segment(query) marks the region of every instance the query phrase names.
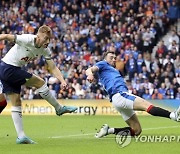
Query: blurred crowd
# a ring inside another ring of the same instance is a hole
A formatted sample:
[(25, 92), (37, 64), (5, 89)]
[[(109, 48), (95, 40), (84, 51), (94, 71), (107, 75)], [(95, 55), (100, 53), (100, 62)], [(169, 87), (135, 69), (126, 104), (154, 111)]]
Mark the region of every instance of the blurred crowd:
[[(5, 33), (18, 34), (27, 33), (36, 34), (38, 27), (44, 24), (49, 25), (53, 31), (53, 37), (49, 45), (52, 52), (52, 57), (58, 67), (62, 72), (68, 84), (68, 89), (63, 91), (58, 80), (50, 75), (44, 59), (42, 57), (30, 63), (25, 67), (29, 72), (37, 74), (46, 80), (54, 96), (59, 99), (103, 99), (107, 97), (105, 90), (101, 86), (97, 76), (97, 81), (91, 84), (86, 81), (86, 76), (85, 71), (88, 67), (93, 65), (98, 61), (102, 59), (103, 52), (110, 50), (114, 51), (117, 55), (117, 68), (124, 76), (130, 93), (140, 96), (146, 99), (180, 99), (180, 33), (177, 29), (176, 24), (180, 16), (179, 0), (89, 0), (10, 0), (2, 0), (0, 3), (0, 34)], [(40, 97), (33, 88), (22, 87), (22, 99), (38, 99)], [(13, 44), (5, 41), (0, 41), (0, 59), (5, 55)], [(161, 38), (170, 30), (167, 45)], [(152, 49), (157, 45), (156, 50)]]

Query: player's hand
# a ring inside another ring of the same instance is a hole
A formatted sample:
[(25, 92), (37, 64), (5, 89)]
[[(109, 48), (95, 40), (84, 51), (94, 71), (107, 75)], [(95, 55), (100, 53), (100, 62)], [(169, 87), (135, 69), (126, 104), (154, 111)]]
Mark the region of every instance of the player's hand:
[(66, 82), (64, 80), (62, 83), (61, 81), (61, 86), (63, 90), (67, 89), (67, 87), (68, 87)]
[(94, 80), (94, 76), (92, 75), (88, 75), (87, 78), (87, 79), (91, 84)]

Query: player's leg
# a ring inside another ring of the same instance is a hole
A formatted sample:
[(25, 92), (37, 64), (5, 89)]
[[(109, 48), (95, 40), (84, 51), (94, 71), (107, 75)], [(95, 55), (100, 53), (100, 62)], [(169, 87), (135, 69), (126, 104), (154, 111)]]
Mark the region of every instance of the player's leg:
[(35, 142), (26, 136), (23, 129), (22, 113), (21, 101), (20, 96), (20, 94), (14, 93), (10, 93), (12, 94), (7, 94), (7, 95), (10, 100), (12, 104), (12, 106), (11, 113), (14, 124), (17, 134), (18, 138), (17, 136), (16, 143), (19, 144), (34, 144)]
[(129, 129), (129, 130), (133, 135), (133, 129), (135, 133), (135, 135), (139, 135), (141, 131), (141, 127), (139, 122), (137, 118), (134, 113), (133, 109), (136, 110), (146, 111), (150, 114), (156, 116), (164, 117), (172, 119), (179, 122), (180, 110), (179, 108), (176, 112), (170, 112), (162, 108), (153, 106), (151, 103), (137, 96), (131, 94), (125, 93), (122, 94), (118, 93), (112, 97), (112, 103), (115, 108), (120, 112), (123, 118), (127, 123), (130, 127), (124, 128), (108, 128), (110, 127), (106, 124), (101, 128), (99, 132), (97, 132), (96, 137), (99, 138), (105, 136), (109, 134), (116, 134), (119, 130), (119, 132), (125, 129)]
[(33, 87), (37, 88), (37, 92), (41, 95), (42, 98), (46, 100), (57, 110), (61, 108), (62, 107), (52, 95), (47, 85), (43, 79), (35, 75), (34, 74), (31, 78), (26, 81), (25, 85), (29, 87)]
[(136, 97), (134, 101), (133, 108), (134, 110), (138, 110), (145, 111), (154, 116), (158, 116), (173, 119), (171, 120), (179, 121), (180, 119), (180, 109), (179, 107), (176, 111), (172, 112), (169, 111), (159, 107), (157, 107), (152, 104), (146, 100), (141, 98), (137, 96), (134, 97)]
[[(119, 109), (121, 110), (120, 112), (123, 118), (129, 126), (129, 127), (116, 128), (110, 127), (106, 124), (105, 123), (102, 127), (95, 135), (96, 138), (100, 138), (106, 136), (110, 134), (118, 134), (120, 133), (122, 135), (136, 136), (140, 135), (141, 131), (142, 131), (141, 126), (137, 117), (133, 110), (125, 111), (127, 110)], [(117, 109), (118, 111), (120, 110), (118, 109)]]
[(179, 121), (180, 117), (180, 107), (174, 112), (169, 112), (169, 111), (159, 107), (157, 107), (153, 105), (149, 102), (147, 100), (143, 99), (138, 96), (133, 95), (128, 93), (121, 93), (123, 94), (116, 93), (112, 98), (114, 106), (115, 105), (120, 108), (138, 110), (145, 111), (154, 116), (157, 116), (164, 117), (172, 119), (176, 121)]
[(2, 112), (7, 105), (7, 102), (3, 93), (0, 93), (0, 114)]
[[(116, 134), (126, 132), (125, 135), (136, 136), (134, 135), (139, 135), (141, 132), (141, 127), (137, 117), (134, 111), (132, 110), (134, 109), (128, 109), (122, 108), (120, 104), (124, 101), (128, 101), (125, 99), (121, 99), (120, 103), (119, 101), (113, 101), (113, 105), (116, 109), (116, 110), (120, 112), (122, 117), (126, 122), (129, 126), (130, 127), (116, 128), (111, 128), (106, 124), (105, 123), (102, 127), (95, 135), (96, 138), (100, 138), (110, 134)], [(132, 101), (131, 103), (133, 103)]]
[(47, 85), (44, 80), (39, 77), (35, 75), (34, 75), (29, 79), (27, 80), (25, 84), (26, 86), (35, 87), (37, 88), (37, 92), (41, 95), (41, 97), (47, 101), (55, 108), (56, 112), (56, 114), (60, 116), (61, 115), (65, 113), (69, 113), (73, 112), (78, 109), (76, 107), (68, 106), (63, 106), (60, 104), (59, 103), (56, 98), (52, 95)]
[(17, 134), (18, 137), (16, 141), (19, 144), (32, 144), (35, 142), (30, 139), (26, 137), (23, 129), (22, 118), (22, 112), (20, 95), (21, 89), (21, 85), (23, 85), (26, 81), (26, 79), (31, 78), (32, 75), (29, 73), (23, 70), (22, 70), (18, 67), (13, 66), (3, 63), (0, 67), (0, 77), (3, 87), (3, 91), (10, 100), (12, 104), (12, 108), (11, 111), (12, 117)]
[(127, 120), (126, 121), (126, 122), (133, 131), (134, 129), (134, 134), (137, 136), (141, 134), (142, 130), (140, 123), (136, 114), (135, 113), (132, 117)]
[(12, 116), (12, 117), (14, 124), (17, 134), (18, 137), (21, 138), (25, 136), (24, 130), (23, 129), (22, 116), (22, 112), (21, 103), (20, 94), (12, 93), (11, 94), (7, 94), (7, 96), (10, 100), (12, 104), (11, 112)]
[[(130, 118), (126, 120), (126, 122), (129, 126), (130, 127), (118, 128), (109, 128), (108, 130), (108, 134), (116, 134), (120, 133), (123, 134), (123, 132), (127, 132), (124, 134), (128, 135), (127, 134), (131, 136), (136, 136), (140, 135), (142, 131), (140, 123), (136, 115), (137, 114), (133, 114)], [(122, 112), (124, 111), (121, 111), (122, 116), (123, 114), (123, 119), (127, 117), (129, 115), (127, 114)]]

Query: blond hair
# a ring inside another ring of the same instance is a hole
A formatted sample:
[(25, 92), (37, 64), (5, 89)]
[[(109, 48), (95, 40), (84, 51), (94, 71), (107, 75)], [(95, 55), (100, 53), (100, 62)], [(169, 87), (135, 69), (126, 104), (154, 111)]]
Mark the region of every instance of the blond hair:
[(51, 37), (52, 35), (52, 31), (50, 27), (46, 25), (41, 26), (38, 30), (38, 33), (44, 33)]

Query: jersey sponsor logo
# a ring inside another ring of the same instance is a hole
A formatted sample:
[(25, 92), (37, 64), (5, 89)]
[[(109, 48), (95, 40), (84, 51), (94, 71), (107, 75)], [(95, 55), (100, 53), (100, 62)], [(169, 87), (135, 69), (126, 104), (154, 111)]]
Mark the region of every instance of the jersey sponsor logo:
[(36, 59), (36, 57), (32, 58), (34, 57), (24, 57), (20, 59), (23, 61), (28, 62), (32, 61)]

